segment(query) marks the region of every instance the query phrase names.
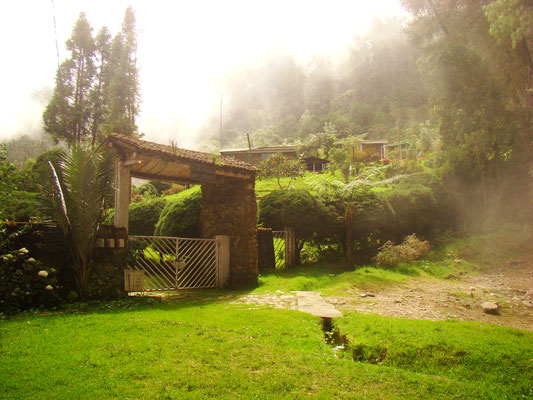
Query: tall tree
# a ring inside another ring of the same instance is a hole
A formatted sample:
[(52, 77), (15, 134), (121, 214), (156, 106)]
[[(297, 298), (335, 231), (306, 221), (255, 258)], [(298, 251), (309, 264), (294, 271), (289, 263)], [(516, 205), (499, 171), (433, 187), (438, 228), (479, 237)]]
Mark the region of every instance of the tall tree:
[(107, 121), (113, 131), (122, 134), (129, 136), (135, 136), (139, 133), (136, 124), (136, 119), (139, 113), (140, 109), (139, 105), (140, 101), (137, 62), (137, 36), (135, 15), (132, 7), (126, 9), (121, 31), (113, 39), (110, 64), (111, 79), (108, 91), (108, 99), (109, 113)]
[(89, 94), (93, 82), (95, 70), (93, 57), (95, 48), (94, 40), (91, 34), (92, 29), (83, 11), (74, 26), (71, 37), (66, 42), (67, 49), (70, 53), (70, 57), (59, 66), (56, 77), (56, 86), (51, 100), (43, 113), (44, 130), (52, 136), (56, 141), (65, 140), (69, 146), (80, 143), (90, 135), (91, 104)]
[(95, 52), (96, 72), (93, 86), (90, 93), (92, 105), (92, 116), (91, 127), (92, 147), (97, 143), (99, 134), (103, 131), (103, 126), (109, 114), (109, 107), (107, 103), (107, 99), (111, 78), (110, 64), (111, 50), (111, 35), (105, 26), (99, 32), (95, 39)]

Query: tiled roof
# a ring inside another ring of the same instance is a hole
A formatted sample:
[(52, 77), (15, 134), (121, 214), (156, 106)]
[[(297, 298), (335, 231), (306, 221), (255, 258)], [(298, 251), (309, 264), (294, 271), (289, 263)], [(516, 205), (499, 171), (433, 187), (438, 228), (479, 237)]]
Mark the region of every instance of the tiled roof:
[(118, 150), (125, 150), (145, 154), (151, 154), (166, 157), (170, 157), (177, 160), (199, 164), (214, 165), (218, 168), (244, 170), (252, 172), (256, 172), (257, 168), (245, 162), (228, 157), (206, 153), (150, 142), (121, 135), (114, 134), (106, 139), (104, 143), (110, 143)]

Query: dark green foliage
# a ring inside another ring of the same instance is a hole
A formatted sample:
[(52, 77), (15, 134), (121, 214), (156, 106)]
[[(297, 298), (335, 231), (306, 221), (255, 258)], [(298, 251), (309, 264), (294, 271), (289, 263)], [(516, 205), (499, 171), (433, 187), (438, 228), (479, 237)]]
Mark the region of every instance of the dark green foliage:
[(148, 182), (138, 187), (136, 191), (143, 197), (145, 198), (154, 197), (159, 195), (158, 191), (155, 187), (155, 186)]
[(155, 198), (146, 201), (130, 204), (129, 209), (129, 234), (134, 235), (152, 236), (154, 233), (156, 225), (165, 206), (166, 202), (164, 199), (159, 198)]
[(172, 185), (171, 183), (158, 181), (149, 181), (148, 183), (150, 184), (156, 189), (158, 197), (159, 196), (161, 196), (164, 191), (170, 189), (170, 188)]
[(0, 313), (10, 314), (33, 308), (47, 307), (57, 304), (60, 298), (58, 294), (57, 271), (53, 268), (44, 265), (33, 257), (26, 247), (18, 247), (19, 242), (16, 237), (25, 234), (26, 228), (10, 234), (4, 225), (0, 231)]
[(69, 152), (61, 157), (59, 165), (59, 174), (50, 162), (53, 178), (51, 190), (44, 190), (41, 200), (43, 208), (57, 225), (63, 233), (74, 260), (76, 268), (76, 278), (81, 299), (86, 295), (91, 263), (93, 256), (97, 233), (105, 217), (105, 213), (113, 186), (114, 171), (112, 154), (110, 152), (100, 153), (87, 147), (73, 145)]
[(183, 198), (168, 200), (162, 212), (159, 220), (156, 225), (155, 235), (160, 236), (195, 237), (199, 237), (201, 232), (200, 219), (200, 214), (202, 207), (202, 196), (199, 191)]
[(15, 191), (10, 198), (2, 202), (1, 208), (5, 219), (12, 221), (22, 222), (29, 221), (33, 218), (38, 218), (42, 217), (37, 193), (22, 191)]
[(427, 173), (417, 173), (401, 178), (399, 182), (389, 186), (377, 193), (386, 207), (386, 230), (383, 235), (383, 239), (398, 241), (409, 234), (416, 233), (426, 237), (430, 236), (435, 229), (446, 229), (454, 226), (456, 222), (457, 212), (454, 206), (454, 201), (435, 175)]
[(94, 262), (91, 268), (91, 275), (89, 281), (87, 292), (87, 298), (97, 300), (116, 300), (124, 297), (127, 295), (124, 289), (124, 272), (123, 267), (126, 263), (127, 252), (119, 252), (112, 254), (112, 250), (108, 249), (100, 249), (95, 253)]
[(16, 168), (15, 164), (11, 163), (6, 160), (6, 152), (5, 145), (1, 144), (0, 147), (0, 219), (10, 218), (5, 209), (8, 202), (11, 202), (15, 191), (17, 188), (17, 181), (15, 176)]
[(304, 243), (310, 241), (321, 243), (328, 241), (334, 232), (338, 230), (338, 221), (335, 214), (332, 210), (326, 207), (307, 191), (299, 189), (291, 189), (289, 190), (281, 190), (272, 192), (260, 200), (258, 207), (258, 223), (274, 230), (282, 230), (286, 227), (294, 227), (297, 241), (297, 258)]

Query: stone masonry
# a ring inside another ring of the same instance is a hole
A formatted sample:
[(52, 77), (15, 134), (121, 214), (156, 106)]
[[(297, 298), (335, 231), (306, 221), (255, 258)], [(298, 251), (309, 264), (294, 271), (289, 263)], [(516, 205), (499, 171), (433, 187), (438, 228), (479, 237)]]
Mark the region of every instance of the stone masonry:
[(258, 253), (256, 237), (256, 220), (257, 208), (255, 192), (255, 180), (253, 176), (248, 180), (238, 179), (217, 175), (215, 182), (202, 184), (202, 210), (201, 214), (202, 232), (202, 237), (213, 238), (217, 235), (230, 235), (230, 287), (237, 288), (256, 285), (258, 277)]

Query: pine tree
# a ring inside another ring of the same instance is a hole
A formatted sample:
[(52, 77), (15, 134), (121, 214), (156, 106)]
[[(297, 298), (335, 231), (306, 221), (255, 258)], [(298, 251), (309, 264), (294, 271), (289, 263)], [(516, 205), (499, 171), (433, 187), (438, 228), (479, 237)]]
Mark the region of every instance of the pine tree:
[(136, 124), (136, 118), (139, 112), (139, 98), (137, 60), (137, 37), (135, 17), (133, 9), (129, 6), (126, 10), (121, 30), (113, 40), (110, 65), (111, 71), (111, 81), (109, 86), (108, 97), (109, 114), (107, 122), (110, 125), (114, 132), (129, 136), (136, 136), (138, 131)]
[(105, 130), (103, 126), (109, 115), (109, 108), (107, 102), (107, 93), (109, 89), (111, 78), (111, 69), (110, 65), (111, 51), (111, 35), (105, 26), (99, 32), (95, 39), (95, 57), (97, 66), (94, 84), (91, 90), (92, 114), (91, 128), (92, 146), (99, 141), (99, 135), (101, 136), (102, 130)]
[(56, 141), (65, 140), (69, 146), (83, 141), (90, 133), (91, 103), (89, 94), (93, 81), (95, 72), (94, 63), (94, 56), (95, 44), (91, 34), (92, 29), (84, 13), (80, 13), (79, 17), (73, 29), (71, 37), (66, 42), (67, 49), (70, 53), (70, 57), (59, 66), (56, 77), (56, 86), (51, 100), (43, 113), (44, 130), (52, 136)]

